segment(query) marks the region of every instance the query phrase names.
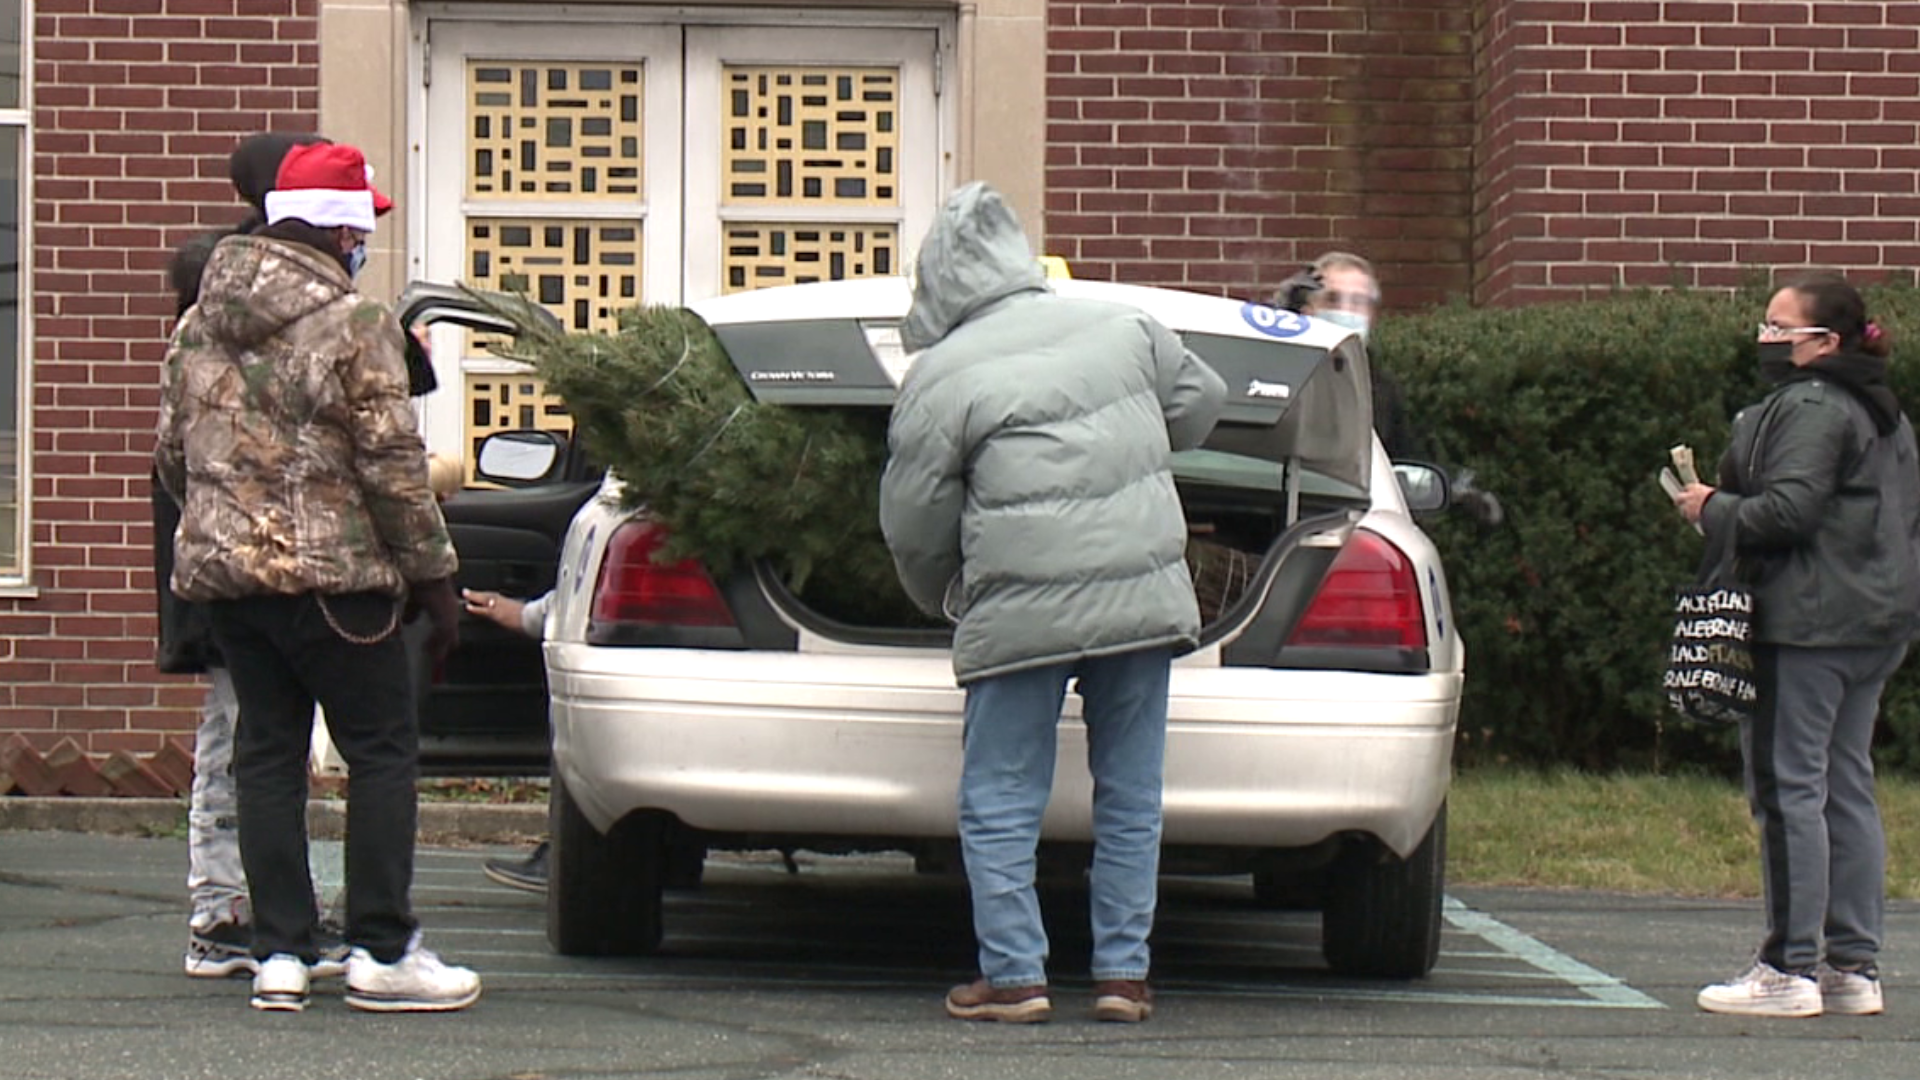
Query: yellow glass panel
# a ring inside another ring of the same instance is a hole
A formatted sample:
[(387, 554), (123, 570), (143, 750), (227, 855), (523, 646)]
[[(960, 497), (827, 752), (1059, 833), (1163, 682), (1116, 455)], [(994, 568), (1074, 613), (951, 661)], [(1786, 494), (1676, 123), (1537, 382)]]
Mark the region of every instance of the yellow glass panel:
[(893, 206), (900, 204), (898, 173), (900, 69), (888, 67), (727, 66), (723, 71), (723, 114), (722, 201), (724, 205)]
[(886, 276), (898, 273), (898, 228), (891, 224), (811, 224), (735, 223), (724, 226), (723, 292), (733, 293), (771, 286)]
[[(642, 293), (642, 228), (637, 221), (514, 218), (469, 216), (467, 220), (466, 282), (474, 287), (524, 294), (556, 314), (568, 331), (616, 331), (618, 310), (639, 304)], [(485, 347), (481, 335), (474, 335), (474, 348)]]
[(473, 198), (529, 200), (540, 199), (635, 201), (643, 198), (643, 69), (639, 63), (473, 60), (468, 63), (468, 196)]

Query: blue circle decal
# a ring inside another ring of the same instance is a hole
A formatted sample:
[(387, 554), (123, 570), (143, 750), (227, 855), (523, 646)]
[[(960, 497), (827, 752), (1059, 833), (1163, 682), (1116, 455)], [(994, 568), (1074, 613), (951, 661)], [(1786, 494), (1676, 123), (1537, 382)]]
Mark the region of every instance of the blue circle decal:
[(1263, 334), (1278, 338), (1290, 338), (1298, 336), (1308, 330), (1311, 324), (1307, 317), (1287, 310), (1247, 301), (1241, 308), (1241, 314), (1244, 321)]

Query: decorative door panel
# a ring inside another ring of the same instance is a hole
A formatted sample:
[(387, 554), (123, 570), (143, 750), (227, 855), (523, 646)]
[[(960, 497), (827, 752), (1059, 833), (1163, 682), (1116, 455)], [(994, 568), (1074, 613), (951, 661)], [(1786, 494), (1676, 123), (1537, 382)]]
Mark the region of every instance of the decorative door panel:
[(924, 234), (938, 205), (939, 130), (934, 71), (937, 35), (932, 31), (854, 29), (801, 35), (782, 30), (690, 28), (686, 66), (688, 115), (704, 120), (688, 127), (685, 188), (687, 204), (686, 293), (691, 298), (783, 284), (897, 274), (906, 266), (906, 248)]
[[(681, 30), (672, 26), (449, 22), (429, 21), (426, 186), (428, 203), (425, 277), (524, 294), (550, 310), (569, 330), (612, 331), (621, 307), (680, 301)], [(445, 389), (426, 400), (428, 444), (456, 448), (471, 471), (479, 441), (490, 433), (525, 426), (568, 433), (572, 420), (525, 366), (493, 354), (489, 335), (447, 326), (434, 331), (435, 368)]]
[[(938, 208), (943, 136), (937, 103), (937, 30), (880, 30), (854, 26), (694, 25), (637, 21), (670, 17), (661, 9), (634, 9), (635, 21), (599, 20), (571, 8), (551, 22), (456, 21), (423, 4), (425, 119), (418, 158), (426, 209), (411, 273), (430, 280), (524, 293), (553, 312), (570, 331), (613, 331), (621, 309), (775, 285), (902, 273)], [(572, 420), (525, 366), (491, 353), (486, 335), (442, 327), (433, 334), (434, 363), (444, 389), (423, 406), (429, 445), (472, 462), (482, 437), (523, 425), (566, 432)], [(780, 13), (729, 9), (718, 20), (749, 24), (777, 19)]]

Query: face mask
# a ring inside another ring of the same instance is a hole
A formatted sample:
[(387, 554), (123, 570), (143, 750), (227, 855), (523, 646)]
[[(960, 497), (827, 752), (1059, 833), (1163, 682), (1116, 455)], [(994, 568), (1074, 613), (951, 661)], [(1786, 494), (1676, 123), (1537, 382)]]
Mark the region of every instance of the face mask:
[(367, 262), (368, 254), (366, 246), (364, 242), (355, 246), (348, 254), (348, 260), (347, 267), (350, 277), (357, 278)]
[(1368, 316), (1352, 312), (1335, 310), (1315, 313), (1314, 317), (1322, 319), (1335, 325), (1355, 331), (1366, 341), (1370, 326), (1370, 320)]
[(1778, 384), (1787, 380), (1797, 369), (1792, 360), (1793, 343), (1789, 341), (1770, 341), (1757, 343), (1758, 366), (1761, 377), (1770, 384)]

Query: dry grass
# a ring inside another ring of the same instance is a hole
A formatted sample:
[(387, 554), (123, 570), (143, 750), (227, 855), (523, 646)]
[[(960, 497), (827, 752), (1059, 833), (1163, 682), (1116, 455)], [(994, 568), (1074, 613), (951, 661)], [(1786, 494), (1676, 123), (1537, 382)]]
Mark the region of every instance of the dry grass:
[[(1587, 889), (1686, 896), (1757, 897), (1759, 876), (1755, 833), (1738, 782), (1727, 778), (1694, 776), (1592, 775), (1569, 771), (1541, 773), (1503, 770), (1473, 770), (1456, 777), (1450, 802), (1448, 878), (1452, 883)], [(1900, 899), (1920, 898), (1920, 784), (1906, 778), (1881, 778), (1879, 799), (1888, 837), (1888, 895)]]

